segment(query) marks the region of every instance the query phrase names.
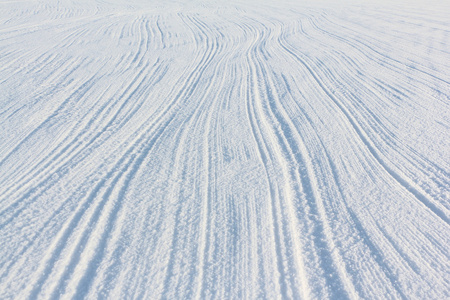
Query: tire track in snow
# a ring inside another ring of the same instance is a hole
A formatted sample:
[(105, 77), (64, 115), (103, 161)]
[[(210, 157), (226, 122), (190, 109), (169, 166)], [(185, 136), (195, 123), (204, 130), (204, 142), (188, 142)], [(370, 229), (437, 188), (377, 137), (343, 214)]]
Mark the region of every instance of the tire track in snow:
[(378, 152), (372, 145), (366, 134), (351, 116), (347, 109), (337, 100), (303, 58), (302, 58), (289, 49), (289, 46), (282, 44), (285, 50), (304, 66), (311, 74), (321, 88), (336, 105), (341, 111), (353, 128), (370, 153), (379, 163), (393, 179), (397, 181), (404, 189), (411, 193), (414, 197), (446, 223), (449, 224), (449, 219), (446, 213), (430, 200), (422, 190), (415, 184), (387, 165), (378, 153)]
[[(201, 2), (149, 3), (143, 1), (84, 3), (51, 0), (37, 3), (4, 2), (0, 7), (0, 59), (0, 120), (6, 129), (0, 130), (0, 178), (0, 241), (0, 289), (0, 298), (288, 298), (412, 298), (440, 299), (449, 293), (446, 284), (448, 215), (445, 202), (448, 189), (448, 164), (440, 155), (445, 152), (446, 105), (446, 65), (437, 66), (438, 59), (447, 53), (444, 13), (432, 16), (429, 11), (389, 12), (390, 6), (376, 9), (363, 5), (340, 11), (331, 6), (275, 3), (244, 4), (234, 3), (209, 4)], [(426, 123), (405, 133), (404, 115), (417, 108), (413, 117)], [(427, 128), (444, 136), (435, 138), (428, 132), (429, 145), (414, 137)], [(410, 49), (397, 49), (395, 43), (412, 46), (417, 35), (417, 43)], [(412, 35), (408, 25), (419, 30)], [(371, 74), (377, 66), (383, 72)]]
[[(191, 77), (188, 77), (188, 78), (184, 85), (187, 89), (180, 89), (180, 93), (176, 96), (174, 102), (176, 103), (180, 99), (184, 100), (183, 98), (187, 98), (190, 93), (192, 93), (192, 91), (195, 87), (195, 84), (192, 83), (193, 79), (191, 78), (193, 77), (198, 83), (198, 76), (194, 75)], [(94, 191), (90, 194), (95, 195), (105, 183), (105, 180), (102, 180)], [(204, 69), (206, 67), (201, 64), (197, 67), (193, 70), (191, 74), (195, 74), (197, 73), (199, 69), (203, 68)], [(84, 209), (82, 212), (78, 214), (78, 218), (74, 219), (77, 224), (82, 214), (84, 214)], [(67, 238), (69, 238), (70, 233), (72, 232), (68, 231), (62, 236), (66, 236), (65, 240)], [(35, 284), (36, 287), (39, 287), (45, 280), (46, 279), (42, 280), (41, 280), (39, 284)], [(30, 294), (34, 295), (37, 295), (37, 290), (35, 290)], [(165, 112), (167, 115), (167, 111), (173, 106), (169, 106), (166, 110)], [(114, 173), (110, 173), (111, 174), (104, 177), (109, 178)], [(114, 181), (118, 181), (120, 176), (115, 178)], [(119, 162), (118, 166), (119, 164), (120, 166), (120, 162), (125, 158), (122, 158)], [(91, 221), (94, 222), (96, 221), (95, 218)], [(63, 244), (66, 242), (61, 242), (58, 244)], [(75, 226), (73, 225), (68, 227), (71, 228)], [(84, 203), (88, 204), (89, 200)], [(118, 167), (113, 168), (117, 170)], [(167, 126), (163, 126), (164, 129)], [(71, 230), (73, 229), (69, 229), (67, 230)], [(112, 192), (107, 192), (110, 193)]]
[[(408, 169), (415, 169), (414, 171), (403, 168), (402, 172), (409, 171), (411, 174), (402, 174), (406, 177), (411, 177), (417, 172), (428, 172), (427, 176), (434, 177), (440, 176), (432, 179), (437, 185), (444, 186), (446, 181), (448, 181), (448, 173), (441, 167), (432, 162), (407, 144), (404, 143), (392, 133), (387, 126), (384, 125), (364, 102), (360, 100), (361, 96), (350, 91), (350, 92), (344, 95), (345, 98), (349, 97), (352, 101), (344, 105), (356, 105), (351, 103), (358, 103), (357, 112), (367, 114), (368, 116), (359, 117), (355, 115), (355, 120), (373, 119), (376, 124), (367, 124), (371, 127), (376, 127), (371, 130), (375, 133), (366, 132), (371, 139), (377, 136), (383, 138), (384, 145), (388, 147), (406, 160), (409, 164)], [(380, 81), (358, 71), (358, 76), (345, 78), (345, 74), (341, 74), (337, 75), (348, 82), (359, 83), (361, 87), (355, 87), (361, 94), (361, 90), (368, 89), (370, 93), (365, 93), (366, 96), (373, 99), (380, 98), (379, 93), (379, 88), (386, 89), (393, 89), (393, 93), (402, 95), (402, 99), (407, 99), (416, 94), (410, 89), (417, 87), (420, 80), (419, 77), (413, 86), (410, 82), (404, 81), (404, 93), (392, 87), (385, 81)], [(381, 60), (376, 60), (346, 38), (327, 32), (319, 28), (315, 22), (311, 24), (318, 30), (332, 37), (349, 45), (360, 53), (365, 57), (375, 62), (380, 65), (384, 62)], [(344, 54), (340, 59), (350, 60), (349, 66), (355, 64), (361, 64), (361, 69), (363, 69), (364, 60), (358, 61), (353, 57), (347, 58)], [(405, 76), (400, 68), (392, 66), (389, 70), (395, 71), (400, 76)], [(336, 75), (328, 74), (327, 78), (330, 83), (337, 81)], [(401, 151), (406, 149), (410, 151), (410, 157)], [(420, 188), (424, 190), (431, 189), (426, 186), (421, 186), (418, 182)], [(403, 163), (396, 163), (395, 168), (401, 168)], [(435, 96), (429, 93), (429, 96), (439, 101)], [(427, 166), (433, 166), (433, 170), (427, 170)], [(330, 46), (321, 42), (325, 49)], [(428, 83), (422, 82), (423, 87), (427, 87)], [(394, 147), (398, 145), (403, 145), (404, 148)], [(424, 165), (418, 169), (417, 164)], [(380, 151), (382, 150), (380, 146), (376, 146)], [(354, 108), (351, 114), (355, 114)], [(427, 195), (435, 198), (435, 195)], [(438, 206), (443, 204), (439, 202)], [(384, 102), (383, 105), (389, 104)], [(396, 79), (392, 76), (392, 80)], [(408, 95), (404, 94), (408, 91)], [(390, 162), (395, 164), (395, 161)]]
[(273, 154), (269, 152), (270, 146), (269, 141), (265, 141), (263, 137), (264, 135), (260, 123), (267, 129), (267, 122), (258, 118), (257, 108), (262, 100), (259, 90), (260, 83), (258, 79), (258, 75), (255, 61), (259, 45), (264, 37), (258, 29), (249, 27), (247, 30), (251, 32), (254, 36), (252, 45), (249, 49), (248, 56), (248, 68), (249, 76), (248, 83), (249, 89), (248, 93), (249, 97), (247, 104), (247, 113), (252, 129), (253, 136), (257, 145), (259, 159), (264, 168), (269, 199), (268, 203), (269, 215), (271, 216), (270, 225), (272, 228), (273, 243), (275, 244), (273, 249), (275, 262), (278, 276), (277, 289), (284, 299), (288, 296), (288, 288), (286, 284), (286, 271), (283, 263), (284, 259), (281, 247), (282, 244), (279, 224), (281, 216), (280, 216), (276, 206), (279, 201), (279, 192), (278, 187), (271, 177), (272, 169), (271, 164), (273, 164), (271, 157), (278, 154)]
[[(81, 160), (95, 149), (101, 144), (97, 140), (105, 133), (111, 135), (114, 131), (109, 132), (108, 127), (112, 127), (119, 114), (123, 113), (123, 109), (127, 104), (126, 101), (117, 109), (115, 109), (115, 114), (101, 130), (97, 129), (95, 134), (86, 144), (84, 141), (84, 135), (89, 133), (88, 129), (106, 108), (104, 105), (97, 115), (92, 118), (87, 125), (73, 140), (75, 142), (69, 142), (67, 146), (63, 148), (54, 156), (48, 159), (49, 163), (45, 164), (43, 169), (38, 170), (29, 177), (32, 180), (41, 179), (41, 183), (34, 183), (34, 187), (28, 191), (15, 202), (12, 203), (0, 212), (0, 216), (12, 208), (17, 208), (20, 204), (22, 207), (15, 211), (9, 219), (11, 219), (18, 215), (22, 210), (26, 208), (25, 204), (34, 200), (51, 187), (54, 182), (52, 179), (57, 173), (59, 178), (67, 173), (68, 168), (72, 168), (76, 166), (76, 162)], [(140, 72), (136, 78), (138, 83), (136, 88), (134, 79), (126, 89), (123, 95), (117, 99), (122, 99), (126, 97), (131, 97), (146, 81), (147, 76), (142, 78), (142, 72)], [(129, 117), (122, 121), (122, 124), (129, 121), (133, 115), (137, 112), (140, 106), (134, 108)], [(57, 166), (57, 168), (53, 170), (49, 168), (60, 159), (63, 160), (61, 165)], [(159, 67), (156, 67), (154, 73), (150, 73), (150, 78), (154, 76), (156, 72), (161, 71)], [(31, 183), (27, 182), (20, 184), (25, 188)], [(45, 174), (43, 179), (40, 178), (39, 174)], [(108, 107), (107, 111), (111, 111), (112, 107)], [(54, 114), (46, 120), (50, 120)], [(120, 129), (120, 123), (116, 127)], [(72, 152), (67, 155), (68, 150)], [(92, 150), (90, 145), (94, 145)], [(5, 197), (11, 197), (11, 194)], [(8, 221), (3, 222), (8, 224)], [(37, 132), (39, 128), (34, 131)]]
[[(279, 163), (284, 166), (285, 179), (291, 177), (291, 184), (295, 182), (303, 186), (302, 191), (305, 195), (306, 204), (312, 213), (320, 216), (321, 222), (325, 225), (320, 225), (316, 220), (317, 232), (314, 239), (322, 266), (324, 272), (341, 273), (339, 277), (337, 274), (332, 274), (329, 278), (328, 285), (332, 287), (330, 291), (336, 293), (333, 297), (348, 297), (344, 294), (340, 294), (339, 290), (342, 285), (338, 280), (341, 276), (346, 283), (346, 288), (355, 293), (354, 289), (348, 279), (346, 279), (345, 271), (338, 269), (334, 271), (330, 271), (334, 264), (340, 261), (336, 256), (334, 251), (329, 253), (325, 249), (333, 249), (334, 247), (329, 236), (330, 230), (326, 222), (326, 215), (319, 201), (320, 197), (318, 191), (312, 187), (318, 185), (310, 183), (314, 177), (312, 169), (311, 159), (301, 158), (299, 162), (293, 153), (297, 156), (305, 156), (307, 152), (299, 137), (292, 134), (295, 130), (293, 124), (289, 125), (289, 118), (283, 117), (287, 115), (282, 109), (280, 113), (276, 111), (280, 108), (280, 102), (276, 95), (275, 88), (271, 79), (272, 75), (268, 73), (263, 64), (260, 64), (258, 71), (263, 79), (267, 104), (260, 108), (262, 114), (267, 113), (271, 124), (274, 124), (272, 141), (272, 145), (281, 146), (280, 150), (283, 154), (279, 155), (280, 160), (284, 157), (289, 157), (289, 161)], [(286, 169), (289, 164), (294, 165), (297, 170), (302, 165), (306, 166), (307, 174), (291, 173)], [(331, 243), (332, 246), (326, 246), (322, 248), (320, 239), (324, 236), (327, 236), (327, 243)], [(291, 203), (288, 211), (292, 212), (294, 208)], [(291, 215), (291, 223), (295, 221), (295, 216)], [(299, 145), (294, 145), (293, 141), (298, 141)], [(285, 195), (285, 198), (290, 198), (293, 196)], [(306, 279), (305, 274), (301, 278)], [(294, 228), (299, 227), (296, 224)], [(293, 188), (287, 187), (288, 190)], [(268, 127), (272, 127), (266, 123)], [(296, 196), (301, 198), (301, 195)]]

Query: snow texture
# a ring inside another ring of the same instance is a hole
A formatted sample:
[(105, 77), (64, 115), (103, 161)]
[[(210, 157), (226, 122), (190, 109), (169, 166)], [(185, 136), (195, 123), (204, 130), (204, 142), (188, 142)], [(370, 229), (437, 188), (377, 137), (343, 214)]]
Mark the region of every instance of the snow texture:
[(0, 299), (450, 299), (450, 7), (447, 3), (378, 1), (316, 2), (251, 1), (39, 0), (0, 0)]

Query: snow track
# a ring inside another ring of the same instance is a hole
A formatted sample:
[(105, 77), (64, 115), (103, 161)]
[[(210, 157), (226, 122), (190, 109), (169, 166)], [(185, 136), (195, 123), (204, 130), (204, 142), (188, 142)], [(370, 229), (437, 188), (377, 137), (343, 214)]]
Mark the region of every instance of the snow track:
[(237, 3), (230, 1), (188, 1), (163, 4), (153, 1), (0, 1), (0, 299), (101, 299), (213, 299), (348, 299), (447, 299), (450, 295), (450, 108), (450, 8), (443, 5), (350, 4)]

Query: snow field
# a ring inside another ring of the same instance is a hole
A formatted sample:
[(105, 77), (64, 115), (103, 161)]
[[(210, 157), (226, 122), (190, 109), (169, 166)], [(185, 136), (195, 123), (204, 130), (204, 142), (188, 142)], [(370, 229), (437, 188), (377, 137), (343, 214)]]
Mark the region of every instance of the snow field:
[(347, 3), (248, 2), (228, 1), (80, 1), (0, 1), (0, 299), (280, 299), (445, 299), (449, 297), (450, 137), (450, 11), (445, 4)]

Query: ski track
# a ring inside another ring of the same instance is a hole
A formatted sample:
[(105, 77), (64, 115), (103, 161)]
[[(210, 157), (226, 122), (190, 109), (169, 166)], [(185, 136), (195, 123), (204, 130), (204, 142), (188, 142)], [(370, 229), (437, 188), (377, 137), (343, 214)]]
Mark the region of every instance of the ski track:
[(449, 5), (435, 5), (391, 3), (299, 4), (279, 2), (181, 1), (161, 4), (156, 1), (80, 1), (0, 1), (0, 299), (348, 299), (445, 299), (450, 297), (450, 22)]

